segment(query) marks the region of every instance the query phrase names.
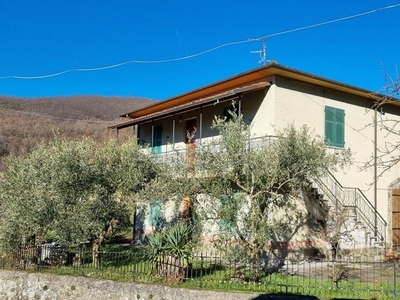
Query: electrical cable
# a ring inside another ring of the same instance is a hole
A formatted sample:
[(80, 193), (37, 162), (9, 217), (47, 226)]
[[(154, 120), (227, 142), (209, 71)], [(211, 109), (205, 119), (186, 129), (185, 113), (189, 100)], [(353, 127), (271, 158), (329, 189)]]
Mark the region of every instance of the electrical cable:
[(130, 60), (115, 64), (100, 67), (86, 68), (75, 68), (62, 71), (55, 73), (43, 75), (33, 76), (24, 76), (14, 75), (4, 76), (0, 76), (0, 79), (42, 79), (59, 76), (67, 73), (74, 72), (87, 72), (98, 71), (115, 68), (125, 65), (130, 64), (153, 64), (174, 62), (194, 58), (217, 50), (223, 48), (235, 45), (264, 40), (268, 38), (317, 27), (347, 20), (359, 17), (378, 12), (383, 10), (392, 9), (400, 6), (400, 3), (391, 5), (364, 12), (349, 16), (335, 19), (319, 23), (288, 30), (267, 35), (257, 38), (252, 38), (245, 40), (238, 41), (225, 43), (215, 47), (194, 54), (176, 58), (161, 60)]

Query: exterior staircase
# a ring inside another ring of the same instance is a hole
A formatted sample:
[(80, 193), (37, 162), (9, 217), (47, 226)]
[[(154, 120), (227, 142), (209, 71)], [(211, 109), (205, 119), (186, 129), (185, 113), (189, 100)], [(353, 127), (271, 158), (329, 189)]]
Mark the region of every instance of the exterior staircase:
[(335, 210), (342, 210), (346, 207), (348, 214), (348, 223), (352, 226), (353, 230), (352, 235), (354, 244), (356, 248), (383, 247), (386, 242), (386, 222), (373, 206), (363, 193), (357, 188), (343, 187), (329, 171), (323, 176), (313, 179), (314, 190), (312, 192), (317, 196), (317, 200), (328, 213), (328, 222), (332, 220), (332, 215)]

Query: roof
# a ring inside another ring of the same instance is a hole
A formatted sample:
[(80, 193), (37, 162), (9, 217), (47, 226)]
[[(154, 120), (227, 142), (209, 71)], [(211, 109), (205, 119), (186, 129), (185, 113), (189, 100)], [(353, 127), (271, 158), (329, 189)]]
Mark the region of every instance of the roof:
[[(188, 92), (128, 113), (120, 115), (120, 117), (125, 117), (131, 120), (111, 126), (109, 128), (122, 128), (134, 125), (156, 117), (168, 116), (181, 111), (186, 110), (192, 107), (197, 107), (222, 98), (229, 97), (233, 98), (241, 93), (252, 91), (266, 87), (271, 84), (266, 80), (270, 77), (276, 75), (305, 82), (316, 85), (371, 99), (377, 101), (387, 96), (374, 93), (371, 91), (322, 77), (309, 73), (304, 72), (272, 62), (272, 63), (241, 73), (237, 75)], [(390, 101), (400, 107), (400, 102), (395, 99), (397, 101)]]

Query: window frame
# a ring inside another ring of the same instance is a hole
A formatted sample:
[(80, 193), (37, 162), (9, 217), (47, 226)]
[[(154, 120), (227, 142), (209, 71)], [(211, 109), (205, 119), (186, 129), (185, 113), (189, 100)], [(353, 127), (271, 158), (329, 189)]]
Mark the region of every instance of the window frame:
[(324, 112), (325, 112), (324, 118), (325, 126), (325, 142), (329, 147), (344, 148), (345, 146), (345, 110), (343, 109), (331, 106), (325, 106)]

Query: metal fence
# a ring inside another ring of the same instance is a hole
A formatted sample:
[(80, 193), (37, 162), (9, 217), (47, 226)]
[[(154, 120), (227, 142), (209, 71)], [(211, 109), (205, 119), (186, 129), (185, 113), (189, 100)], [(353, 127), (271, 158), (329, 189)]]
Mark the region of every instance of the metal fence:
[(0, 268), (23, 270), (32, 270), (62, 274), (80, 275), (89, 277), (127, 281), (175, 284), (185, 287), (205, 288), (231, 290), (243, 290), (264, 293), (279, 293), (320, 296), (328, 298), (369, 299), (397, 299), (397, 293), (400, 288), (400, 279), (396, 279), (400, 272), (400, 260), (380, 261), (353, 261), (349, 260), (335, 261), (312, 259), (303, 260), (291, 259), (287, 256), (279, 258), (272, 256), (266, 256), (259, 260), (257, 266), (247, 260), (228, 259), (221, 255), (214, 253), (196, 253), (189, 259), (180, 260), (170, 257), (159, 257), (155, 262), (148, 259), (143, 248), (128, 247), (118, 251), (102, 251), (94, 252), (84, 248), (68, 248), (55, 245), (42, 245), (37, 247), (21, 248), (18, 252), (11, 255), (2, 255), (0, 261)]

